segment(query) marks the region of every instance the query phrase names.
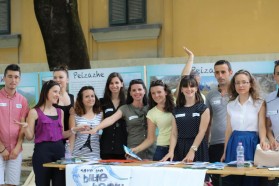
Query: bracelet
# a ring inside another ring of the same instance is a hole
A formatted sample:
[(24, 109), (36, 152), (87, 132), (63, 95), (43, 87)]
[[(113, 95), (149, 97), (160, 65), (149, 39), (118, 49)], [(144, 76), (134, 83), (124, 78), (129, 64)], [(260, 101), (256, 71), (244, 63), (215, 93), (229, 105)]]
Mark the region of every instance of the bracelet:
[(74, 131), (74, 127), (72, 127), (71, 130), (72, 133), (75, 134), (76, 134), (76, 131)]
[(195, 145), (191, 146), (191, 149), (195, 151), (195, 153), (198, 149), (197, 146), (193, 146)]
[(1, 153), (3, 153), (6, 149), (6, 147), (0, 152)]

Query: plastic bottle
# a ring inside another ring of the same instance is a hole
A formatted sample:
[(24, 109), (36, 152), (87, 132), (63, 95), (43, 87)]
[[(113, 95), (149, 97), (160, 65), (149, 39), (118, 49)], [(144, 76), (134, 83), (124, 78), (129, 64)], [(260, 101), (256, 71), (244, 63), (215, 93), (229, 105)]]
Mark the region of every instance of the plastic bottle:
[(239, 168), (243, 168), (244, 166), (244, 160), (245, 162), (244, 155), (244, 147), (242, 146), (242, 142), (239, 142), (236, 150), (237, 152), (237, 167)]
[(65, 163), (71, 163), (72, 157), (72, 153), (71, 153), (69, 140), (66, 140), (65, 147)]

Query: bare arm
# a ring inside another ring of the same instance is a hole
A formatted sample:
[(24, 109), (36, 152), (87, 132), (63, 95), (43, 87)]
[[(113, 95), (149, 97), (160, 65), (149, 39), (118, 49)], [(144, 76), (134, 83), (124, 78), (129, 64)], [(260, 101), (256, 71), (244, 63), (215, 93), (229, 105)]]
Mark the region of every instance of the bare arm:
[(271, 149), (274, 150), (278, 148), (279, 148), (279, 144), (276, 140), (273, 134), (272, 128), (272, 124), (270, 118), (266, 118), (266, 127), (267, 135), (270, 145)]
[(161, 160), (163, 161), (167, 161), (169, 158), (171, 162), (172, 161), (174, 156), (174, 152), (177, 142), (177, 138), (178, 134), (176, 122), (174, 117), (173, 116), (172, 123), (172, 127), (170, 139), (170, 145), (168, 154)]
[[(22, 144), (24, 139), (24, 132), (22, 128), (21, 127), (18, 138), (17, 143), (14, 149), (13, 148), (9, 156), (9, 159), (16, 159), (22, 148)], [(23, 116), (20, 120), (21, 122), (25, 122), (25, 118)]]
[(147, 119), (148, 128), (148, 132), (147, 137), (141, 144), (131, 150), (136, 153), (140, 152), (144, 150), (150, 146), (155, 142), (156, 134), (155, 136), (156, 126), (150, 119)]
[(122, 112), (119, 108), (113, 115), (105, 119), (97, 126), (91, 130), (81, 132), (81, 133), (86, 134), (95, 134), (100, 130), (107, 127), (112, 125), (123, 116)]
[[(69, 128), (71, 129), (75, 127), (76, 126), (75, 119), (75, 115), (73, 114), (71, 114), (69, 118)], [(75, 138), (76, 135), (71, 135), (69, 138), (70, 148), (72, 152), (74, 148)]]
[[(200, 145), (205, 136), (205, 134), (207, 130), (209, 123), (210, 117), (210, 113), (208, 107), (203, 113), (201, 117), (200, 125), (198, 134), (197, 135), (195, 138), (194, 142), (193, 142), (192, 146), (194, 146), (198, 148)], [(195, 155), (195, 151), (191, 148), (190, 149), (186, 156), (183, 160), (184, 161), (188, 162), (192, 162), (194, 159)]]
[(64, 128), (64, 112), (65, 111), (61, 110), (61, 122), (63, 127), (62, 130), (62, 134), (64, 139), (66, 139), (70, 137), (71, 135), (72, 137), (72, 133), (73, 134), (71, 130), (70, 131), (71, 127), (69, 130), (65, 131)]
[[(184, 46), (183, 48), (185, 52), (186, 54), (187, 52), (188, 58), (187, 63), (185, 65), (181, 73), (181, 76), (190, 75), (190, 74), (192, 67), (194, 59), (194, 55), (189, 49)], [(180, 84), (180, 80), (178, 84), (177, 85), (175, 93), (174, 91), (174, 95), (177, 99)]]
[(38, 118), (38, 115), (36, 110), (35, 109), (31, 109), (28, 114), (26, 121), (27, 122), (16, 121), (15, 119), (15, 123), (22, 126), (22, 131), (23, 131), (26, 138), (26, 139), (30, 141), (31, 140), (34, 138), (34, 134), (35, 122)]
[(226, 152), (227, 144), (230, 137), (232, 133), (232, 131), (230, 115), (227, 113), (227, 123), (225, 135), (225, 141), (224, 148), (224, 152), (222, 156), (220, 161), (223, 162), (225, 160)]
[(261, 148), (265, 150), (269, 149), (269, 145), (266, 141), (267, 132), (266, 131), (266, 120), (265, 116), (266, 110), (266, 106), (265, 101), (262, 105), (258, 114), (259, 120), (258, 118), (259, 124), (258, 122), (259, 128), (259, 136), (260, 140)]

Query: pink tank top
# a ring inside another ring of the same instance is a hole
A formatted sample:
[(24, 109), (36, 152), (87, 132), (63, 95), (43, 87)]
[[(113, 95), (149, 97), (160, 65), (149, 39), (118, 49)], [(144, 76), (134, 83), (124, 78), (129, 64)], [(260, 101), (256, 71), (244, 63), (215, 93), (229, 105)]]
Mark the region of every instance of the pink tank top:
[(58, 118), (57, 119), (53, 119), (43, 113), (40, 108), (35, 108), (37, 112), (38, 115), (38, 119), (36, 120), (35, 129), (35, 138), (34, 142), (36, 143), (47, 142), (55, 142), (60, 140), (63, 139), (63, 134), (62, 136), (63, 128), (61, 121), (61, 109), (57, 108), (56, 109), (58, 114)]

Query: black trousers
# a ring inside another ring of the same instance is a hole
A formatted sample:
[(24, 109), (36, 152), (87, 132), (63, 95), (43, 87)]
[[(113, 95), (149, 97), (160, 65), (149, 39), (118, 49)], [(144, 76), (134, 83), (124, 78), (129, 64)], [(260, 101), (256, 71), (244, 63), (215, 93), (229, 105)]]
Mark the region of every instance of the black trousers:
[(64, 186), (66, 185), (65, 176), (65, 172), (55, 168), (49, 168), (43, 167), (44, 162), (45, 163), (54, 162), (61, 159), (65, 154), (65, 148), (62, 140), (55, 142), (44, 142), (36, 144), (35, 145), (34, 151), (32, 159), (33, 168), (35, 175), (35, 181), (36, 185), (41, 186), (49, 186), (50, 184), (51, 179), (52, 181), (52, 186)]

